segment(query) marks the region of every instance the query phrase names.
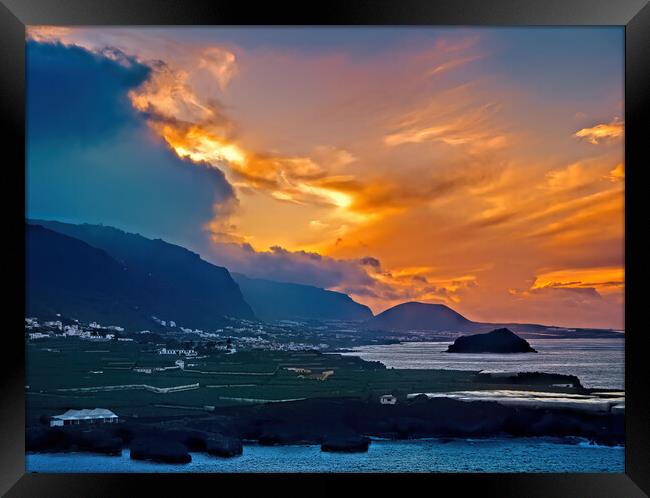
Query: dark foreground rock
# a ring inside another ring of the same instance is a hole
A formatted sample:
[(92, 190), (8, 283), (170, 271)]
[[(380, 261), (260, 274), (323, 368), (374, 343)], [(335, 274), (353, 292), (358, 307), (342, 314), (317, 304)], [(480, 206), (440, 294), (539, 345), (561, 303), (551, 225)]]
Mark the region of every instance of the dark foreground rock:
[(484, 334), (480, 334), (458, 337), (453, 344), (448, 347), (447, 353), (536, 353), (537, 351), (531, 347), (527, 341), (506, 328), (500, 328)]
[(624, 416), (620, 414), (549, 408), (507, 406), (491, 401), (464, 402), (448, 398), (428, 398), (425, 395), (392, 405), (382, 405), (357, 399), (329, 399), (325, 398), (254, 406), (222, 407), (223, 413), (237, 414), (238, 431), (241, 438), (258, 441), (262, 444), (321, 444), (342, 434), (361, 434), (392, 439), (409, 439), (427, 437), (498, 437), (503, 436), (526, 437), (536, 436), (579, 437), (595, 441), (606, 440), (616, 444), (624, 444)]
[(540, 372), (513, 372), (509, 373), (505, 372), (486, 373), (480, 372), (476, 377), (475, 382), (482, 383), (489, 383), (515, 385), (540, 386), (549, 387), (564, 387), (578, 389), (584, 389), (578, 377), (573, 375), (560, 374)]
[[(164, 425), (127, 422), (100, 430), (83, 431), (71, 428), (30, 427), (26, 434), (26, 447), (28, 451), (54, 452), (69, 451), (92, 451), (116, 455), (123, 445), (131, 448), (131, 457), (169, 463), (188, 463), (191, 459), (188, 451), (203, 451), (220, 456), (233, 456), (241, 453), (241, 440), (252, 440), (268, 445), (319, 444), (323, 451), (367, 451), (367, 442), (359, 434), (392, 439), (411, 439), (427, 437), (447, 438), (516, 437), (546, 436), (568, 438), (583, 438), (598, 444), (619, 445), (625, 442), (625, 418), (623, 413), (582, 410), (537, 406), (508, 406), (492, 401), (461, 401), (448, 398), (432, 398), (423, 395), (410, 399), (401, 399), (396, 405), (381, 405), (375, 401), (352, 398), (316, 398), (292, 402), (242, 406), (222, 407), (218, 414), (192, 419), (192, 429), (186, 429), (190, 420), (177, 420)], [(226, 433), (212, 432), (228, 429)]]
[(177, 441), (156, 439), (136, 439), (131, 442), (131, 447), (130, 458), (136, 460), (146, 460), (163, 463), (187, 463), (191, 462), (191, 456), (185, 446)]
[(205, 452), (207, 445), (207, 439), (210, 435), (203, 431), (179, 428), (180, 429), (165, 430), (156, 434), (156, 437), (162, 437), (166, 439), (180, 443), (186, 447), (190, 451)]
[(238, 438), (221, 435), (215, 435), (206, 440), (206, 450), (208, 454), (221, 457), (232, 457), (240, 455), (243, 453), (242, 441)]
[(88, 431), (82, 431), (76, 434), (76, 437), (71, 438), (73, 446), (79, 451), (86, 451), (96, 453), (100, 453), (105, 455), (120, 456), (122, 452), (123, 443), (122, 439), (111, 434), (110, 432), (102, 430), (92, 430)]
[(284, 445), (288, 445), (305, 442), (305, 439), (289, 426), (292, 424), (288, 422), (286, 427), (281, 427), (273, 426), (262, 430), (257, 439), (260, 445), (267, 446)]
[(47, 452), (68, 451), (70, 448), (70, 443), (65, 433), (62, 429), (54, 428), (54, 429), (42, 427), (31, 427), (26, 430), (26, 437), (25, 441), (26, 447), (26, 451), (35, 452)]
[(321, 451), (328, 452), (344, 452), (348, 453), (367, 452), (370, 442), (369, 438), (363, 436), (350, 434), (352, 435), (330, 435), (325, 437), (321, 445)]
[(26, 430), (26, 450), (34, 452), (46, 452), (79, 451), (118, 456), (122, 454), (123, 440), (107, 430), (95, 429), (67, 428), (68, 429), (41, 427), (33, 427)]

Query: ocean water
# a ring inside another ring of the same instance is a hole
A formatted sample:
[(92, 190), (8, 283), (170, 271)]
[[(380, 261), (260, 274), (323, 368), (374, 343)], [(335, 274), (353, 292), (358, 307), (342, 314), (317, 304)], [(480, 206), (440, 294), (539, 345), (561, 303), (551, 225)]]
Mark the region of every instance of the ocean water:
[(124, 450), (122, 456), (104, 456), (80, 453), (58, 454), (27, 454), (26, 459), (27, 472), (57, 473), (62, 472), (93, 472), (112, 473), (135, 472), (196, 472), (200, 473), (219, 472), (495, 472), (502, 473), (525, 472), (624, 472), (624, 449), (620, 447), (606, 447), (575, 442), (571, 444), (548, 438), (517, 438), (519, 439), (447, 440), (372, 441), (368, 453), (356, 454), (322, 453), (319, 446), (272, 446), (246, 445), (242, 456), (226, 459), (193, 452), (191, 464), (175, 465), (130, 460), (128, 450)]
[(358, 356), (365, 360), (381, 361), (388, 367), (401, 368), (506, 371), (537, 371), (564, 374), (577, 375), (584, 387), (624, 390), (624, 339), (537, 339), (528, 341), (539, 352), (535, 354), (474, 354), (444, 353), (451, 342), (425, 342), (362, 346), (349, 353), (344, 354)]

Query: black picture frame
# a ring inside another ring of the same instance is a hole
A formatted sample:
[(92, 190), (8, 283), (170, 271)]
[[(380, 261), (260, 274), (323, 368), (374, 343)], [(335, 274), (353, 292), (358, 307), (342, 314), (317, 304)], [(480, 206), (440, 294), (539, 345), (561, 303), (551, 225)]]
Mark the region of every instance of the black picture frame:
[[(177, 493), (223, 493), (226, 485), (247, 486), (258, 483), (285, 492), (311, 490), (311, 479), (333, 479), (330, 490), (354, 484), (394, 492), (414, 490), (416, 485), (431, 486), (431, 492), (472, 492), (487, 496), (513, 496), (642, 497), (650, 493), (650, 370), (645, 359), (643, 322), (634, 318), (642, 299), (643, 240), (643, 204), (641, 175), (650, 162), (648, 141), (642, 131), (650, 120), (650, 6), (647, 0), (333, 0), (313, 2), (253, 2), (219, 0), (0, 0), (0, 100), (0, 115), (6, 125), (2, 143), (5, 155), (16, 159), (5, 163), (4, 174), (10, 177), (3, 197), (6, 229), (14, 235), (5, 241), (10, 250), (5, 265), (7, 304), (0, 381), (0, 492), (10, 496), (119, 496), (136, 494), (136, 489), (165, 496)], [(24, 473), (24, 338), (16, 329), (23, 327), (24, 291), (24, 198), (25, 122), (25, 25), (386, 25), (579, 26), (610, 25), (625, 26), (625, 114), (626, 198), (625, 202), (626, 330), (625, 372), (626, 392), (626, 427), (625, 474), (447, 474), (407, 475), (293, 475), (151, 474), (69, 474), (61, 475)]]

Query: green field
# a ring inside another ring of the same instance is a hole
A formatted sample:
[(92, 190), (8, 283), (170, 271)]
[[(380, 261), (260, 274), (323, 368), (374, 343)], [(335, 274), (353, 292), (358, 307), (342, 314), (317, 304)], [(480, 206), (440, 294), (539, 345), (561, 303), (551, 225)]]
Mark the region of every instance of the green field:
[[(134, 368), (171, 367), (179, 357), (156, 354), (155, 345), (121, 341), (93, 342), (73, 338), (31, 340), (26, 347), (28, 419), (35, 422), (41, 415), (52, 415), (70, 408), (109, 408), (122, 417), (160, 417), (204, 413), (214, 407), (316, 397), (370, 397), (388, 393), (401, 394), (424, 391), (429, 392), (477, 388), (472, 372), (386, 369), (353, 357), (307, 351), (299, 352), (249, 351), (231, 354), (211, 353), (207, 357), (186, 359), (186, 368), (147, 373), (135, 372)], [(155, 388), (166, 388), (198, 384), (199, 388), (178, 392), (152, 392), (143, 387), (123, 389), (123, 386), (151, 386)], [(309, 373), (291, 372), (288, 368), (309, 369)], [(325, 380), (321, 380), (326, 371), (332, 371)]]

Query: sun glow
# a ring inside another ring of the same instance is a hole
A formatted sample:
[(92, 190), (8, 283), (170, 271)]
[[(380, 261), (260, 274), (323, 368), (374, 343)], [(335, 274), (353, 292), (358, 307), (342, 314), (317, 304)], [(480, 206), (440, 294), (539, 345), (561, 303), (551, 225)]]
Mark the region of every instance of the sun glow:
[[(203, 215), (196, 238), (208, 236), (216, 254), (224, 250), (220, 244), (232, 244), (233, 261), (246, 261), (254, 271), (280, 257), (282, 270), (318, 280), (314, 283), (345, 292), (377, 311), (406, 300), (454, 303), (484, 320), (505, 319), (514, 308), (521, 309), (521, 319), (534, 320), (548, 309), (557, 309), (568, 322), (613, 323), (620, 321), (624, 286), (623, 258), (625, 170), (622, 143), (624, 132), (622, 97), (612, 90), (624, 87), (615, 67), (597, 82), (587, 78), (588, 70), (565, 76), (566, 64), (553, 67), (554, 61), (568, 57), (582, 68), (592, 63), (575, 57), (575, 46), (560, 51), (548, 46), (547, 68), (529, 67), (532, 84), (543, 83), (551, 70), (566, 81), (555, 92), (531, 97), (531, 88), (502, 70), (506, 51), (490, 37), (507, 39), (507, 33), (451, 35), (437, 32), (434, 40), (414, 39), (384, 50), (380, 45), (362, 56), (334, 45), (321, 50), (251, 48), (229, 38), (228, 31), (206, 31), (189, 37), (114, 29), (93, 30), (89, 28), (29, 27), (27, 34), (33, 41), (80, 47), (100, 58), (122, 53), (120, 60), (147, 68), (146, 80), (123, 91), (157, 142), (164, 142), (175, 155), (186, 160), (182, 166), (222, 171), (226, 194), (217, 191), (212, 206), (196, 206)], [(597, 298), (597, 309), (582, 303)]]

